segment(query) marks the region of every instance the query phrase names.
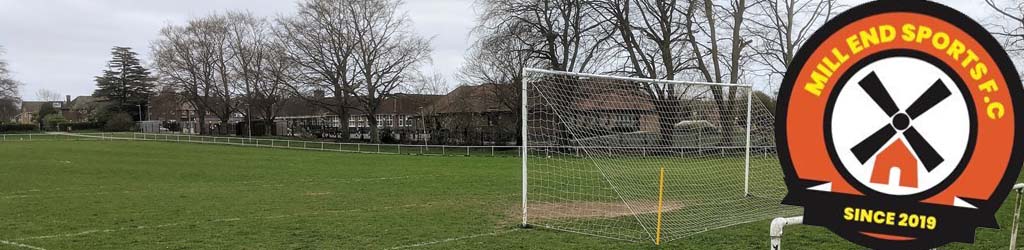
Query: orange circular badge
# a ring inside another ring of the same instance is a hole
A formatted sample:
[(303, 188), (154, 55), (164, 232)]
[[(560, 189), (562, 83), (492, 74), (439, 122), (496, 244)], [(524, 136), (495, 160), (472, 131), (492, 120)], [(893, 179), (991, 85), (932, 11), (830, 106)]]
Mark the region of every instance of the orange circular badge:
[(975, 229), (979, 227), (998, 228), (994, 214), (1012, 187), (1021, 168), (1024, 136), (1016, 130), (1024, 121), (1015, 112), (1022, 104), (1024, 93), (1017, 72), (1005, 51), (984, 28), (958, 11), (933, 2), (878, 1), (855, 7), (828, 22), (805, 43), (790, 66), (780, 90), (776, 124), (778, 149), (789, 192), (783, 203), (805, 207), (805, 224), (824, 226), (850, 241), (875, 249), (928, 249), (952, 242), (973, 242)]

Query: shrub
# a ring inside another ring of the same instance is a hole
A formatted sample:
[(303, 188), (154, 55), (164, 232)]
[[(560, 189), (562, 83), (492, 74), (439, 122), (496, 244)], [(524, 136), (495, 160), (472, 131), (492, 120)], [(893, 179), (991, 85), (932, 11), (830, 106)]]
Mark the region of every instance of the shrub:
[(62, 125), (68, 122), (60, 113), (56, 113), (45, 116), (42, 120), (43, 120), (44, 128), (47, 130), (60, 130), (65, 127)]
[(94, 122), (81, 122), (79, 123), (71, 123), (61, 124), (60, 126), (65, 129), (69, 128), (73, 131), (86, 130), (98, 130), (102, 128), (102, 125), (98, 123)]
[(37, 125), (35, 124), (0, 124), (0, 133), (17, 132), (21, 132), (34, 131), (38, 129)]
[(389, 144), (393, 144), (398, 143), (398, 140), (393, 136), (392, 129), (388, 128), (385, 128), (380, 130), (380, 139), (381, 143)]
[(135, 127), (135, 123), (131, 115), (127, 113), (122, 112), (120, 113), (116, 113), (110, 116), (110, 118), (105, 122), (104, 129), (105, 131), (114, 132), (130, 131)]

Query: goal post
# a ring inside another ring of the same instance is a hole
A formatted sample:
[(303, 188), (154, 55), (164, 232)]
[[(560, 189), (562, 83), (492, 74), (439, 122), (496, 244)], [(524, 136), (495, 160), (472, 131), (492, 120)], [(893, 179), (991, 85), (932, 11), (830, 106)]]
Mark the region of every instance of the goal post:
[[(528, 138), (528, 86), (525, 80), (521, 86), (521, 111), (520, 109), (521, 117), (520, 123), (521, 125), (521, 149), (520, 149), (522, 164), (522, 194), (521, 192), (522, 200), (522, 220), (521, 227), (525, 228), (529, 227), (528, 220)], [(527, 71), (529, 69), (524, 69), (524, 76)]]
[(796, 214), (799, 208), (780, 205), (786, 189), (775, 152), (774, 135), (774, 116), (749, 85), (646, 79), (526, 68), (521, 89), (522, 225), (539, 227), (631, 241), (667, 242), (697, 233), (738, 224)]

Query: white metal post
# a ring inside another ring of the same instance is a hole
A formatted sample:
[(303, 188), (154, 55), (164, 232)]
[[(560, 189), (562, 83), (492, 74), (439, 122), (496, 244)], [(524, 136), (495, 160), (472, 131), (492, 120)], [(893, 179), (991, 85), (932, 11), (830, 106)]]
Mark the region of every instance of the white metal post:
[(1018, 183), (1012, 189), (1011, 193), (1016, 193), (1016, 200), (1014, 208), (1014, 212), (1010, 239), (1009, 248), (1011, 250), (1015, 250), (1017, 243), (1017, 236), (1019, 227), (1020, 209), (1021, 204), (1022, 200), (1022, 195), (1024, 195), (1024, 183)]
[(797, 216), (799, 217), (781, 218), (776, 218), (772, 220), (770, 227), (770, 245), (772, 250), (781, 250), (781, 241), (785, 225), (795, 225), (802, 224), (803, 220), (803, 216)]
[(751, 136), (752, 108), (752, 101), (753, 91), (752, 87), (748, 87), (747, 109), (746, 126), (746, 142), (744, 182), (744, 195), (749, 197), (750, 193), (749, 187), (750, 169), (750, 164), (751, 142)]
[[(528, 118), (527, 114), (528, 110), (527, 81), (523, 78), (521, 85), (521, 138), (522, 144), (520, 149), (522, 164), (522, 206), (522, 227), (528, 227), (528, 211), (527, 207), (528, 201), (527, 196), (528, 174), (527, 158), (528, 142)], [(523, 75), (525, 79), (526, 70), (524, 68)]]

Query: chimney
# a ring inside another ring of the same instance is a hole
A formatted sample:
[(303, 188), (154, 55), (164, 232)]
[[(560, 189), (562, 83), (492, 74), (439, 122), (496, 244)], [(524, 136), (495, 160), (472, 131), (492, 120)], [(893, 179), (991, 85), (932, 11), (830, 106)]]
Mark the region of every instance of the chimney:
[(66, 100), (65, 105), (67, 105), (71, 103), (71, 97), (70, 95), (66, 95)]

